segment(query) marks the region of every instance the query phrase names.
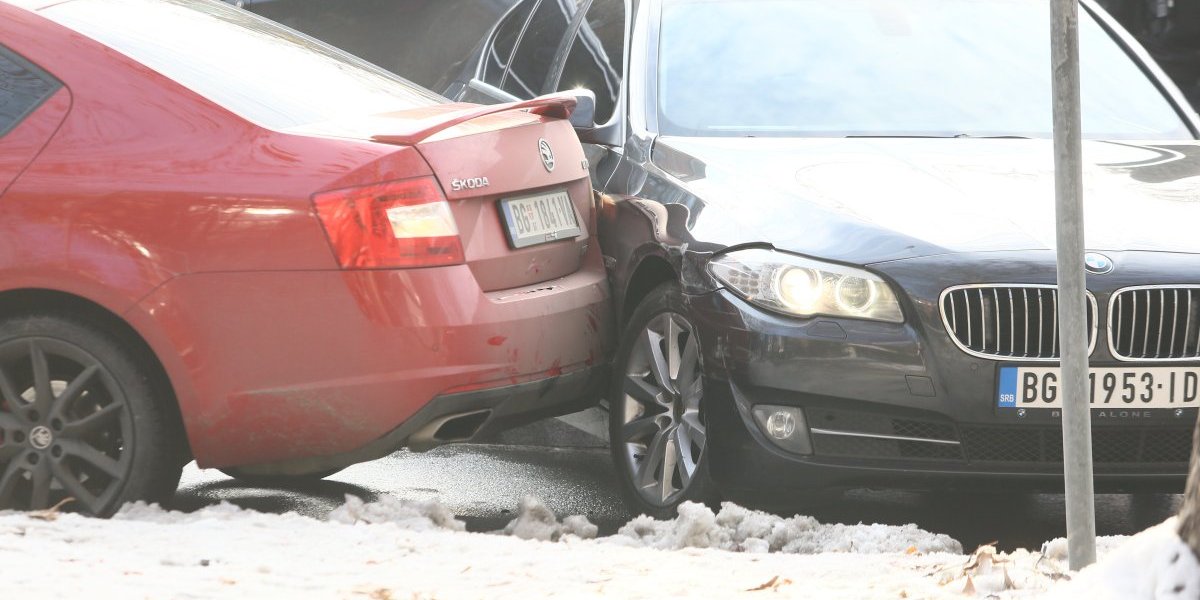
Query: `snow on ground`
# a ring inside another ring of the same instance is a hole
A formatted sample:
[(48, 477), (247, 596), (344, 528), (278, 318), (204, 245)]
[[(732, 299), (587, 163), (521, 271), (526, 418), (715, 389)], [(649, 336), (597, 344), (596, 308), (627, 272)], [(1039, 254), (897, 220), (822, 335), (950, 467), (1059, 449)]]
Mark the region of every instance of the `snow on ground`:
[[(388, 497), (369, 503), (350, 497), (324, 521), (291, 514), (269, 515), (223, 503), (191, 513), (168, 512), (155, 506), (130, 505), (109, 521), (55, 513), (0, 513), (0, 572), (5, 596), (36, 599), (87, 596), (91, 598), (344, 598), (348, 599), (590, 597), (647, 598), (678, 597), (725, 598), (1028, 598), (1052, 593), (1067, 598), (1198, 598), (1200, 566), (1175, 535), (1171, 521), (1127, 540), (1106, 538), (1100, 548), (1110, 564), (1086, 569), (1071, 581), (1065, 567), (1065, 542), (1049, 541), (1042, 552), (997, 553), (987, 546), (965, 556), (956, 540), (908, 526), (822, 524), (803, 516), (786, 519), (728, 504), (715, 513), (703, 505), (687, 504), (671, 522), (638, 517), (613, 536), (593, 540), (597, 529), (583, 517), (560, 519), (536, 499), (525, 499), (514, 522), (498, 533), (470, 533), (441, 503)], [(1152, 591), (1173, 590), (1182, 583), (1182, 594), (1153, 596)]]
[[(1082, 570), (1069, 585), (1063, 586), (1056, 595), (1062, 598), (1087, 598), (1091, 600), (1120, 600), (1137, 598), (1171, 600), (1200, 600), (1200, 563), (1195, 555), (1178, 536), (1176, 518), (1171, 518), (1163, 523), (1124, 540), (1120, 545), (1110, 544), (1105, 558), (1094, 565)], [(1066, 542), (1062, 539), (1047, 543), (1046, 554), (1066, 560)]]

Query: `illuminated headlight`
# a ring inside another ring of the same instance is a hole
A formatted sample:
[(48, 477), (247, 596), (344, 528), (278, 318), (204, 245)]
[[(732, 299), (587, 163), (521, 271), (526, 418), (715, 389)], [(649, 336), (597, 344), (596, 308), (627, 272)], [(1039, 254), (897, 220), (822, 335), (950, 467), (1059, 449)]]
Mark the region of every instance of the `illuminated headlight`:
[(897, 298), (889, 285), (876, 275), (861, 269), (828, 263), (764, 249), (751, 249), (724, 254), (708, 263), (711, 274), (731, 290), (752, 303), (769, 309), (803, 317), (826, 315), (900, 323), (904, 320)]

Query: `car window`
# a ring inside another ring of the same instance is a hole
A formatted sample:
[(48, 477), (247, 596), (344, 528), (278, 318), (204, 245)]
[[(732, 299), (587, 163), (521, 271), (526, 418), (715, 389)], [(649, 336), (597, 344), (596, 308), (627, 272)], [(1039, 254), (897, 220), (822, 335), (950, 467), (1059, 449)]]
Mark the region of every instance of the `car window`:
[(381, 113), (434, 104), (445, 100), (400, 77), (297, 32), (227, 4), (194, 0), (75, 0), (47, 8), (40, 13), (117, 50), (249, 120), (269, 128), (283, 128), (341, 118)]
[(596, 0), (590, 7), (567, 56), (564, 69), (559, 79), (557, 91), (584, 88), (594, 92), (596, 99), (596, 122), (602, 124), (611, 120), (617, 101), (622, 78), (626, 28), (624, 0)]
[(56, 91), (60, 87), (60, 83), (40, 69), (4, 47), (0, 45), (0, 137), (6, 135)]
[[(666, 0), (662, 16), (658, 80), (659, 120), (662, 132), (677, 135), (753, 136), (994, 136), (1051, 137), (1052, 128), (1052, 79), (1049, 18), (1044, 0), (687, 0)], [(1179, 113), (1141, 68), (1094, 18), (1082, 10), (1079, 20), (1083, 133), (1090, 139), (1192, 139), (1192, 134)]]
[(517, 97), (527, 99), (540, 94), (550, 74), (557, 51), (570, 26), (571, 22), (583, 0), (542, 0), (536, 9), (520, 41), (512, 60), (512, 65), (502, 83), (501, 88)]
[(483, 58), (479, 79), (490, 85), (499, 87), (501, 83), (516, 44), (538, 0), (525, 0), (512, 7), (504, 16), (498, 26), (491, 44), (487, 49)]

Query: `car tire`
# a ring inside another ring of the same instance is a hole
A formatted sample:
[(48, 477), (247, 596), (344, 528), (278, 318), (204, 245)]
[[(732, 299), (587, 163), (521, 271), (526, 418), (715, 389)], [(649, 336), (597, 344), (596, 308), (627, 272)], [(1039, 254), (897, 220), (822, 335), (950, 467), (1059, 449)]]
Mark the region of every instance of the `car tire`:
[(285, 488), (308, 485), (317, 482), (344, 470), (340, 468), (324, 470), (312, 473), (302, 474), (257, 474), (235, 467), (220, 468), (219, 471), (239, 482), (254, 486), (270, 488)]
[(183, 434), (169, 403), (175, 401), (171, 392), (137, 352), (110, 331), (80, 320), (54, 315), (30, 315), (0, 320), (0, 509), (37, 510), (61, 505), (67, 510), (103, 517), (110, 516), (126, 503), (135, 501), (166, 502), (174, 495), (182, 469)]
[(609, 423), (610, 447), (624, 498), (631, 509), (656, 518), (665, 519), (675, 517), (677, 506), (686, 501), (714, 504), (719, 500), (716, 488), (709, 474), (706, 447), (707, 436), (703, 400), (703, 367), (698, 337), (684, 307), (683, 296), (677, 283), (664, 283), (652, 290), (636, 308), (624, 330), (614, 361), (613, 378), (609, 396)]

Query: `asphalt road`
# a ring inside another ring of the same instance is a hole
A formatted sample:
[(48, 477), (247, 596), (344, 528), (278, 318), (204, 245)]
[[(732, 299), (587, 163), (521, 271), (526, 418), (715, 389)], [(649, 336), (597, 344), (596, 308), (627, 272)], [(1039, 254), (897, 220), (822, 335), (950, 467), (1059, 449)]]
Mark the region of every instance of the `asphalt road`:
[[(292, 511), (322, 519), (349, 494), (370, 500), (389, 493), (415, 499), (438, 497), (475, 531), (500, 530), (513, 516), (520, 500), (526, 495), (536, 495), (559, 515), (583, 514), (600, 526), (602, 535), (611, 533), (633, 516), (623, 506), (615, 489), (614, 472), (605, 450), (455, 445), (424, 453), (402, 451), (377, 461), (356, 465), (324, 481), (290, 490), (266, 489), (239, 483), (216, 471), (188, 467), (175, 500), (175, 509), (191, 510), (223, 500), (245, 507), (270, 512)], [(1038, 548), (1043, 541), (1065, 535), (1063, 497), (1057, 494), (945, 494), (863, 490), (847, 492), (842, 500), (818, 506), (794, 507), (824, 522), (910, 524), (955, 537), (969, 550), (984, 543), (998, 542), (1002, 549)], [(1168, 494), (1097, 496), (1097, 530), (1100, 535), (1133, 534), (1176, 513), (1182, 496)]]

